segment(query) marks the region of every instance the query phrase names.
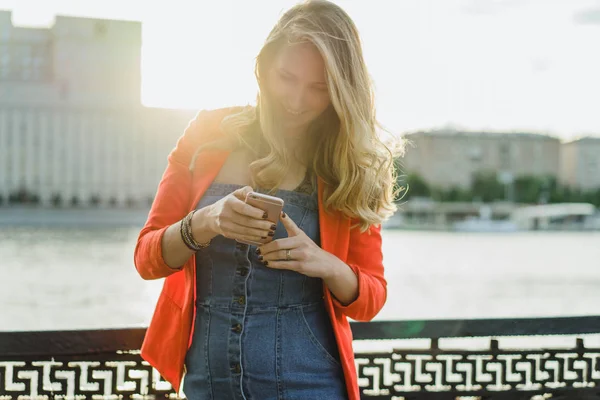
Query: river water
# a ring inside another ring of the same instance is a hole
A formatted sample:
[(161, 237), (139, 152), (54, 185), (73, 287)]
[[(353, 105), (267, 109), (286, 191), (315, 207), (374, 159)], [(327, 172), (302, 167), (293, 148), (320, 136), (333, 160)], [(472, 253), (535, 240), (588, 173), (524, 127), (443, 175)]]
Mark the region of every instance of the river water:
[[(600, 232), (576, 232), (468, 233), (383, 230), (383, 246), (388, 286), (388, 302), (376, 318), (381, 320), (600, 315)], [(163, 280), (144, 281), (138, 275), (133, 264), (133, 252), (139, 228), (140, 215), (119, 227), (112, 223), (78, 224), (69, 223), (58, 225), (53, 221), (47, 224), (15, 224), (15, 214), (4, 212), (0, 217), (0, 331), (94, 329), (148, 326)]]

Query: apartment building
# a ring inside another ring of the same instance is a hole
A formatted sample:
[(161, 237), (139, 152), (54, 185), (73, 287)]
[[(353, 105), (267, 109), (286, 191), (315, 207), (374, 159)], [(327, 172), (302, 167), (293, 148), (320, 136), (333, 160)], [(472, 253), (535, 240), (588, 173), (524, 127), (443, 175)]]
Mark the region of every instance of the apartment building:
[(430, 184), (443, 188), (459, 187), (468, 188), (472, 181), (474, 174), (479, 171), (493, 171), (498, 173), (500, 178), (508, 180), (525, 175), (546, 175), (559, 176), (560, 139), (541, 134), (515, 133), (464, 132), (451, 130), (434, 131), (410, 133), (405, 136), (409, 143), (402, 164), (403, 173), (413, 172), (419, 174)]
[(141, 22), (57, 16), (54, 24), (48, 28), (27, 28), (12, 25), (11, 11), (0, 11), (0, 205), (17, 193), (32, 193), (44, 204), (88, 204), (92, 198), (96, 204), (114, 206), (147, 201), (153, 196), (165, 166), (168, 153), (195, 114), (196, 110), (173, 110), (149, 108), (141, 106)]

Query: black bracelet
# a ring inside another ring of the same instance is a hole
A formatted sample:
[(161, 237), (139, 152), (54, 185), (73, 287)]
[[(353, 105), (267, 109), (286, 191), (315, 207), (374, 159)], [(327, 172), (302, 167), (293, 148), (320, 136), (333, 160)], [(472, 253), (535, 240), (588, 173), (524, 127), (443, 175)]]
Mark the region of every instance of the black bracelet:
[(194, 247), (193, 245), (186, 236), (185, 231), (185, 218), (181, 221), (180, 226), (180, 234), (183, 242), (186, 246), (189, 249), (193, 251), (199, 251), (199, 249)]
[(191, 250), (196, 252), (200, 250), (200, 246), (192, 239), (190, 231), (189, 220), (190, 215), (188, 214), (182, 221), (180, 231), (184, 244)]
[(183, 241), (186, 246), (191, 250), (196, 252), (200, 250), (209, 246), (211, 242), (210, 240), (206, 243), (199, 243), (193, 238), (192, 229), (191, 223), (193, 216), (197, 210), (192, 210), (181, 222), (180, 229), (180, 233)]
[(201, 247), (193, 238), (193, 236), (191, 228), (191, 220), (195, 211), (195, 210), (191, 212), (184, 218), (183, 230), (184, 236), (186, 240), (185, 240), (189, 246), (188, 247), (196, 251), (198, 251)]

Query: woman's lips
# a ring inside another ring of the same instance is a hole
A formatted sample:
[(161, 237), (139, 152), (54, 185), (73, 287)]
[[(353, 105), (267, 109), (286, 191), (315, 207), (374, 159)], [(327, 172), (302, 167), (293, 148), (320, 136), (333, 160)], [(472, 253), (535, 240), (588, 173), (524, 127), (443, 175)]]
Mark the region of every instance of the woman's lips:
[(296, 111), (284, 106), (283, 105), (284, 110), (289, 114), (294, 116), (298, 116), (304, 113), (303, 111)]

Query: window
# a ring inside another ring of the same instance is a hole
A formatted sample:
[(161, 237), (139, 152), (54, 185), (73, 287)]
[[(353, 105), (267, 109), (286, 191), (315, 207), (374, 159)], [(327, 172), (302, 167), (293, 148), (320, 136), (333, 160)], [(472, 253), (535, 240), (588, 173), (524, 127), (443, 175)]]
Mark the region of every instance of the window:
[(482, 150), (480, 147), (474, 146), (469, 149), (469, 156), (473, 161), (477, 161), (481, 160), (482, 156)]
[(505, 142), (500, 144), (499, 151), (500, 166), (504, 169), (508, 169), (510, 166), (511, 161), (510, 158), (510, 144)]
[(2, 53), (4, 54), (0, 54), (0, 78), (3, 79), (8, 79), (10, 75), (10, 64), (11, 58), (10, 54), (6, 53)]
[(22, 79), (26, 81), (31, 79), (31, 72), (32, 60), (30, 54), (25, 54), (27, 55), (24, 55), (21, 61), (21, 75)]
[(12, 146), (13, 140), (13, 133), (12, 128), (13, 130), (13, 124), (11, 119), (9, 115), (7, 118), (6, 127), (6, 143), (7, 147), (8, 147)]
[(33, 58), (32, 73), (34, 79), (36, 80), (40, 80), (44, 78), (44, 61), (42, 57), (41, 56), (37, 56)]
[(38, 148), (40, 147), (41, 141), (41, 134), (40, 123), (38, 118), (34, 117), (34, 119), (32, 122), (32, 139), (31, 137), (33, 147)]
[(36, 81), (49, 80), (51, 77), (50, 63), (48, 60), (51, 54), (51, 50), (48, 44), (38, 45), (11, 45), (5, 44), (0, 46), (0, 80), (11, 80)]

